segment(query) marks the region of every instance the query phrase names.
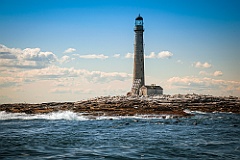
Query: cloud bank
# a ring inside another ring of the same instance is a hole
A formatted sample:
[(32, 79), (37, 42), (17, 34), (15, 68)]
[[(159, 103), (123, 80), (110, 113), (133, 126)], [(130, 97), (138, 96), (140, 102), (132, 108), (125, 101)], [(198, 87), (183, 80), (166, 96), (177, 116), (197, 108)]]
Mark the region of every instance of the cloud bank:
[(41, 48), (27, 48), (22, 50), (18, 48), (9, 48), (3, 45), (0, 45), (0, 66), (8, 67), (23, 68), (43, 68), (48, 66), (57, 61), (57, 56), (51, 52), (43, 52), (39, 49)]
[[(132, 75), (127, 73), (119, 72), (107, 72), (95, 70), (91, 71), (84, 69), (76, 69), (73, 67), (61, 67), (64, 66), (69, 66), (64, 64), (75, 59), (74, 56), (85, 59), (106, 59), (110, 57), (102, 54), (81, 55), (77, 54), (65, 55), (59, 58), (53, 53), (48, 51), (43, 51), (39, 48), (27, 48), (23, 49), (17, 48), (9, 48), (3, 45), (0, 45), (0, 103), (21, 102), (29, 100), (29, 102), (39, 102), (57, 100), (69, 100), (67, 98), (74, 100), (84, 98), (79, 96), (80, 93), (84, 97), (86, 93), (90, 98), (94, 95), (102, 95), (103, 93), (108, 94), (119, 87), (126, 91), (126, 87), (131, 88), (126, 85), (126, 82), (131, 80)], [(75, 51), (73, 48), (71, 48), (65, 51), (69, 53)], [(118, 54), (113, 57), (118, 58)], [(112, 87), (105, 89), (111, 85)], [(56, 92), (59, 96), (55, 96)]]
[(205, 71), (201, 71), (200, 70), (199, 75), (208, 76), (215, 76), (216, 77), (224, 75), (223, 74), (223, 72), (221, 71), (216, 71), (213, 73), (209, 73)]
[(5, 74), (9, 75), (6, 77), (1, 77), (0, 82), (2, 86), (7, 83), (10, 82), (16, 83), (20, 83), (24, 81), (27, 82), (33, 82), (39, 80), (55, 80), (65, 78), (79, 78), (87, 80), (88, 82), (97, 83), (107, 83), (114, 80), (123, 81), (130, 79), (133, 76), (130, 74), (118, 72), (110, 72), (94, 71), (90, 71), (83, 69), (66, 68), (62, 68), (57, 66), (50, 66), (45, 68), (39, 69), (35, 69), (17, 72), (17, 73), (9, 71), (5, 71)]
[(236, 81), (221, 80), (217, 79), (210, 78), (204, 77), (205, 78), (200, 78), (192, 76), (188, 76), (184, 77), (173, 77), (169, 79), (168, 79), (167, 83), (173, 88), (176, 88), (183, 91), (183, 92), (187, 91), (187, 93), (192, 93), (190, 92), (205, 94), (209, 94), (207, 93), (218, 95), (233, 95), (231, 94), (239, 95), (240, 93), (240, 82)]

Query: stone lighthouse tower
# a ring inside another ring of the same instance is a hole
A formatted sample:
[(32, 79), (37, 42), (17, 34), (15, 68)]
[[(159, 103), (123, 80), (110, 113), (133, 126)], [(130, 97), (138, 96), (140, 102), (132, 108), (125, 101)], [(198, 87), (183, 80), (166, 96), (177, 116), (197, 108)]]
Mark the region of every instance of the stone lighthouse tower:
[(133, 79), (132, 94), (139, 94), (139, 89), (143, 86), (145, 85), (144, 70), (144, 55), (143, 38), (143, 34), (144, 30), (143, 25), (143, 18), (139, 15), (135, 20), (135, 29), (134, 27), (135, 35), (134, 53), (134, 60), (133, 75)]
[(163, 93), (163, 88), (160, 86), (155, 85), (157, 84), (145, 85), (144, 68), (144, 54), (143, 35), (144, 30), (143, 25), (143, 18), (139, 15), (135, 20), (135, 29), (134, 27), (135, 35), (134, 53), (134, 57), (133, 76), (133, 83), (131, 91), (126, 94), (128, 95), (137, 96), (135, 95), (142, 96), (149, 96), (162, 95)]

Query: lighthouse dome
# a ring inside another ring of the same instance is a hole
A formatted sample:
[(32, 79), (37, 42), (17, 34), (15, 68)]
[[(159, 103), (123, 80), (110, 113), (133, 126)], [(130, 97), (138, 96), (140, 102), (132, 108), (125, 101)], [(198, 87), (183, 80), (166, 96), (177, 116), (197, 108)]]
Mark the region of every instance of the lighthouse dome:
[(140, 15), (139, 13), (139, 16), (134, 20), (143, 20), (143, 19)]

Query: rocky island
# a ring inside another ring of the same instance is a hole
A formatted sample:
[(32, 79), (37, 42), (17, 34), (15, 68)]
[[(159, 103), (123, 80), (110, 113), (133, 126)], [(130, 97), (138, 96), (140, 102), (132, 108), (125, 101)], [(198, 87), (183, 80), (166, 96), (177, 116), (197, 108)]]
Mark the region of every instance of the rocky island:
[(70, 111), (80, 113), (82, 113), (87, 116), (122, 116), (145, 115), (172, 115), (177, 117), (186, 116), (192, 116), (191, 112), (186, 112), (186, 110), (191, 111), (214, 112), (223, 112), (240, 113), (240, 99), (237, 97), (228, 96), (230, 97), (218, 97), (207, 95), (202, 95), (192, 94), (182, 95), (178, 94), (173, 96), (167, 95), (147, 97), (138, 97), (116, 96), (98, 97), (86, 100), (79, 101), (75, 102), (53, 102), (37, 104), (20, 103), (10, 104), (0, 104), (0, 111), (3, 111), (13, 113), (39, 114), (43, 114), (52, 112), (63, 111)]

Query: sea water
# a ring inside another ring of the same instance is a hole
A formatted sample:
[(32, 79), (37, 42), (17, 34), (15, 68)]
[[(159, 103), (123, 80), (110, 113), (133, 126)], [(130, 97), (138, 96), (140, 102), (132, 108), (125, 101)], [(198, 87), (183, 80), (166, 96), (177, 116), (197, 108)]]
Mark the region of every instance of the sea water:
[(210, 113), (194, 112), (194, 116), (182, 118), (176, 118), (166, 115), (141, 115), (121, 117), (87, 116), (80, 114), (67, 111), (45, 114), (29, 115), (21, 113), (12, 113), (0, 112), (0, 159), (95, 159), (188, 159), (240, 159), (240, 115), (231, 113)]

